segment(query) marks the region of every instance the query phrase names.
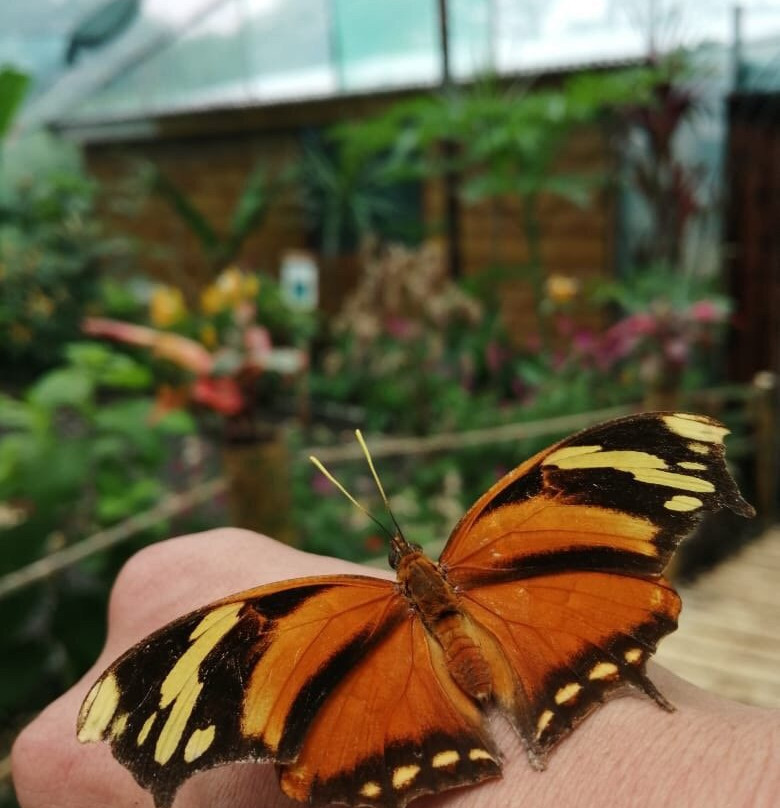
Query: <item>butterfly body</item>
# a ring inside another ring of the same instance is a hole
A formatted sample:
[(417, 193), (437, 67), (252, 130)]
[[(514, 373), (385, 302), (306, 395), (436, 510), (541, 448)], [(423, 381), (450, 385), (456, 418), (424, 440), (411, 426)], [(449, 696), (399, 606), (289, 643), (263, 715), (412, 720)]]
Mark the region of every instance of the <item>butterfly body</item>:
[(533, 768), (544, 769), (551, 751), (616, 688), (632, 687), (671, 710), (644, 670), (659, 641), (676, 627), (681, 599), (661, 574), (676, 546), (706, 512), (726, 507), (746, 517), (753, 514), (724, 465), (724, 426), (709, 418), (681, 413), (646, 413), (595, 426), (542, 451), (502, 478), (469, 509), (452, 533), (437, 564), (397, 533), (391, 541), (390, 562), (398, 575), (395, 582), (367, 576), (335, 575), (285, 581), (234, 594), (162, 627), (117, 659), (94, 684), (81, 707), (76, 730), (81, 741), (108, 740), (116, 758), (153, 794), (157, 807), (170, 807), (180, 784), (195, 772), (237, 760), (275, 761), (284, 793), (312, 805), (338, 804), (401, 808), (417, 796), (500, 776), (502, 767), (485, 718), (488, 708), (502, 712), (520, 735)]
[[(407, 550), (401, 555), (397, 567), (399, 587), (431, 637), (440, 645), (444, 653), (448, 672), (456, 684), (469, 696), (482, 703), (488, 702), (492, 694), (492, 671), (473, 628), (462, 610), (459, 596), (446, 579), (440, 567), (420, 551), (407, 544)], [(394, 541), (405, 544), (401, 537), (395, 537)]]

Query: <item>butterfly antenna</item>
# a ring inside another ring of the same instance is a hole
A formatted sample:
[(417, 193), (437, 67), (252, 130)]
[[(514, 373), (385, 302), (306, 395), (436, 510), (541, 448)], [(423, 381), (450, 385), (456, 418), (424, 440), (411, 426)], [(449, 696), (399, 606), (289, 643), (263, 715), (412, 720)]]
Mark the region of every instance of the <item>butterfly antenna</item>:
[(401, 540), (406, 541), (399, 525), (391, 509), (389, 501), (376, 470), (368, 448), (360, 430), (358, 428), (355, 433), (371, 472), (384, 504), (386, 510)]
[(319, 459), (314, 456), (310, 456), (309, 459), (322, 474), (359, 510), (370, 519), (392, 540), (393, 537), (388, 528), (375, 517), (358, 501), (346, 489), (322, 463)]

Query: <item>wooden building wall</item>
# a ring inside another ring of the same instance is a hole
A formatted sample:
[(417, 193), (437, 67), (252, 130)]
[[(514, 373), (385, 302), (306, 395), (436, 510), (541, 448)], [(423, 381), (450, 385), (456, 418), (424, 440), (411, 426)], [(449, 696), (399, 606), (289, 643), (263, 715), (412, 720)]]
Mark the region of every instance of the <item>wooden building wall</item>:
[(780, 377), (780, 93), (738, 93), (729, 99), (726, 183), (728, 198), (726, 221), (726, 254), (729, 288), (735, 307), (730, 345), (730, 377), (739, 381), (749, 381), (758, 371), (769, 370)]
[[(109, 188), (121, 187), (143, 159), (153, 162), (183, 190), (192, 203), (218, 228), (225, 230), (246, 178), (259, 159), (273, 172), (281, 172), (301, 158), (301, 131), (377, 112), (397, 97), (344, 99), (236, 113), (167, 120), (160, 125), (154, 138), (96, 141), (85, 146), (89, 169)], [(595, 191), (592, 204), (581, 208), (554, 196), (541, 199), (542, 259), (547, 271), (587, 279), (611, 274), (613, 267), (613, 212), (607, 195)], [(142, 247), (139, 257), (143, 268), (155, 276), (182, 286), (201, 286), (213, 272), (195, 238), (164, 201), (152, 197), (131, 217), (110, 214), (112, 226), (134, 236)], [(528, 259), (518, 200), (508, 199), (461, 206), (460, 233), (464, 275), (472, 275), (490, 267), (519, 265)], [(311, 248), (304, 212), (292, 193), (275, 202), (264, 225), (247, 240), (240, 261), (248, 266), (274, 273), (286, 248)], [(562, 155), (560, 169), (593, 175), (606, 171), (607, 147), (596, 129), (574, 138)], [(527, 283), (514, 281), (501, 290), (504, 312), (519, 338), (535, 332), (532, 297)], [(323, 271), (321, 279), (323, 306), (328, 311), (335, 311), (360, 272), (356, 257), (350, 256)], [(427, 231), (441, 235), (444, 216), (441, 182), (429, 180), (421, 190), (423, 214)]]

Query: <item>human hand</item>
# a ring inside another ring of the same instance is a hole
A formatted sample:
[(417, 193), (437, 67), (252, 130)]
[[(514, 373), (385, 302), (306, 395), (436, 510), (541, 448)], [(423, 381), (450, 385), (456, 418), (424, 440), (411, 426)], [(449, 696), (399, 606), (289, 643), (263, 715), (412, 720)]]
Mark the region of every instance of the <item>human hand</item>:
[[(612, 806), (677, 805), (696, 806), (768, 806), (780, 790), (780, 714), (729, 702), (704, 693), (655, 665), (651, 676), (678, 710), (670, 715), (640, 696), (615, 699), (594, 714), (553, 752), (547, 772), (532, 771), (520, 742), (506, 722), (497, 719), (491, 726), (504, 757), (504, 778), (419, 799), (413, 808), (496, 808), (519, 804), (569, 806), (608, 804)], [(76, 715), (89, 687), (110, 662), (137, 641), (174, 618), (228, 594), (270, 582), (309, 575), (351, 573), (366, 574), (366, 568), (338, 560), (299, 552), (260, 535), (233, 529), (221, 529), (156, 544), (135, 555), (120, 574), (111, 597), (107, 643), (95, 665), (80, 682), (51, 705), (20, 735), (12, 753), (14, 782), (21, 808), (154, 808), (151, 796), (138, 786), (128, 771), (112, 757), (108, 744), (81, 745), (75, 738)], [(281, 794), (272, 765), (245, 763), (200, 772), (181, 786), (174, 808), (293, 808), (300, 805)]]

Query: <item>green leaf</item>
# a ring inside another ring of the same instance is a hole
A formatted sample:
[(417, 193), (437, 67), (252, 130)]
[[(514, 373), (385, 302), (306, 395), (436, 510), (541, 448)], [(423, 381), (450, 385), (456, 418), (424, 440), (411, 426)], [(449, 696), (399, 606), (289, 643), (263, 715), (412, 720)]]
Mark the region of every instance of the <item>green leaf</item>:
[(30, 82), (29, 75), (10, 67), (0, 70), (0, 139), (4, 136), (10, 127), (15, 115), (25, 96)]
[(91, 401), (94, 391), (93, 381), (83, 369), (77, 368), (56, 369), (48, 373), (30, 389), (28, 396), (31, 403), (50, 410), (65, 406), (69, 406), (80, 410), (86, 407)]
[(97, 342), (79, 342), (66, 346), (65, 353), (69, 362), (76, 367), (84, 369), (97, 385), (115, 388), (136, 390), (148, 388), (152, 382), (152, 375), (150, 369), (135, 359), (108, 346)]
[(10, 429), (17, 429), (26, 430), (31, 428), (33, 423), (33, 418), (29, 407), (24, 403), (4, 394), (0, 394), (0, 426)]

